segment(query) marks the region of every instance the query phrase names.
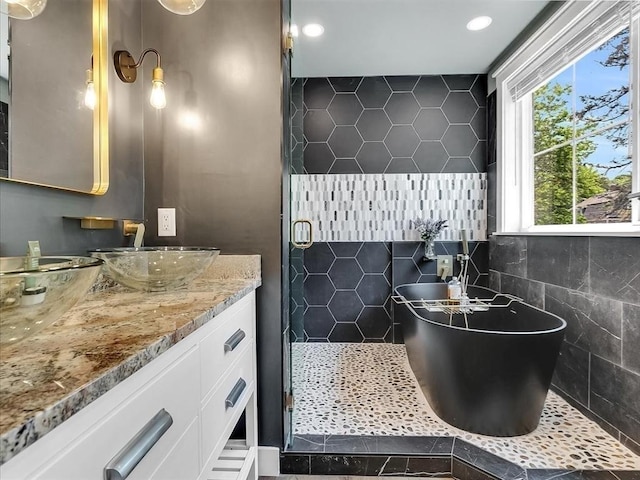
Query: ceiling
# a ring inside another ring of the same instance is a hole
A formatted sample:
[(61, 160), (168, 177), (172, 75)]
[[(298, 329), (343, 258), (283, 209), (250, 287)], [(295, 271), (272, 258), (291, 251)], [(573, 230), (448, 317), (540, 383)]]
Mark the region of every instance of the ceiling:
[[(546, 5), (549, 1), (535, 0), (292, 0), (292, 23), (301, 27), (308, 23), (321, 23), (325, 30), (321, 37), (309, 38), (301, 34), (295, 39), (292, 66), (293, 77), (311, 77), (485, 73), (496, 58)], [(493, 17), (493, 23), (485, 30), (473, 32), (466, 29), (467, 22), (480, 14)]]

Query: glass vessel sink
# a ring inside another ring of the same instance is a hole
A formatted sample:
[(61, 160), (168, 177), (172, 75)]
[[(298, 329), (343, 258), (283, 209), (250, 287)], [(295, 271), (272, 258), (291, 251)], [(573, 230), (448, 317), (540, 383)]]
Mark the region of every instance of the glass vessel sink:
[(103, 263), (100, 259), (87, 257), (67, 256), (53, 257), (44, 256), (40, 257), (0, 257), (0, 348), (18, 342), (52, 324), (80, 300), (95, 281)]
[(221, 250), (211, 247), (165, 247), (118, 248), (90, 250), (91, 255), (104, 260), (105, 264), (103, 273), (120, 284), (135, 290), (151, 292), (172, 290), (189, 284), (209, 267), (218, 255)]

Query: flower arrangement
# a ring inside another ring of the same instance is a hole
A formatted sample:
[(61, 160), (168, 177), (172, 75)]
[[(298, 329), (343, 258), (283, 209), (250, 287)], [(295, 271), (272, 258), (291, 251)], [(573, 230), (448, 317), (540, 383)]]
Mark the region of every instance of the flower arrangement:
[(422, 219), (418, 218), (412, 222), (416, 231), (417, 230), (421, 238), (425, 242), (424, 249), (424, 259), (426, 262), (435, 258), (435, 253), (434, 249), (435, 239), (446, 226), (446, 220), (442, 220)]
[(414, 227), (418, 232), (422, 240), (426, 242), (434, 240), (437, 235), (446, 227), (446, 220), (441, 220), (421, 219), (419, 218), (413, 221)]

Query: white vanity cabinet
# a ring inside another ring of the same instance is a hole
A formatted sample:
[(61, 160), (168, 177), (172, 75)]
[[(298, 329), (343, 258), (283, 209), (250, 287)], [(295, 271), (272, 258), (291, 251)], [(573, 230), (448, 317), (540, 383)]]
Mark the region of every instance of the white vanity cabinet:
[[(132, 470), (124, 463), (124, 470), (131, 470), (127, 478), (133, 480), (232, 480), (257, 479), (257, 444), (255, 340), (255, 293), (252, 292), (117, 385), (0, 467), (0, 479), (5, 480), (30, 479), (53, 480), (111, 480), (123, 478), (115, 472), (123, 470), (123, 465), (115, 465), (112, 472), (105, 474), (105, 468), (120, 452), (127, 456), (141, 445), (126, 446), (142, 432), (159, 437), (139, 462)], [(246, 439), (228, 440), (243, 411), (246, 411)]]

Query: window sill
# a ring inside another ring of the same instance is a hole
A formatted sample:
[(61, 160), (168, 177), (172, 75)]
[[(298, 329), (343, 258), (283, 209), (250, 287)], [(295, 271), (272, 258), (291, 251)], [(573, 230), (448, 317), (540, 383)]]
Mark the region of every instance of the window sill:
[(581, 237), (583, 236), (596, 237), (600, 236), (605, 237), (640, 237), (640, 228), (636, 227), (629, 227), (631, 228), (612, 231), (601, 231), (593, 230), (575, 231), (555, 229), (543, 230), (535, 230), (507, 232), (495, 232), (490, 234), (490, 236), (554, 236)]

